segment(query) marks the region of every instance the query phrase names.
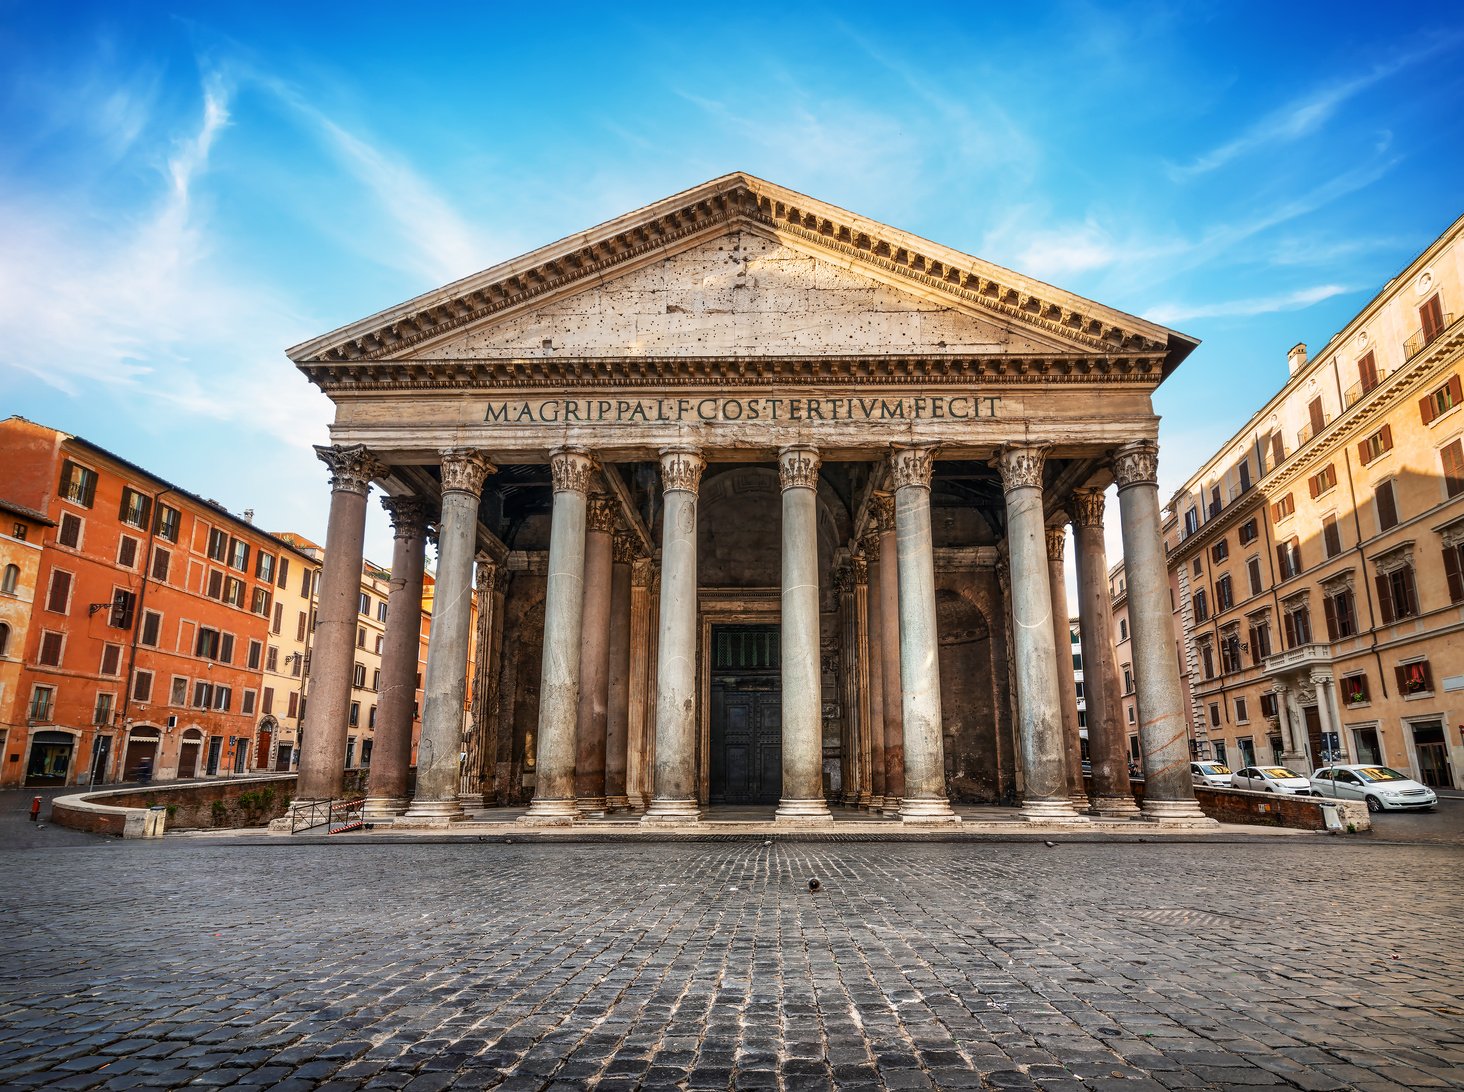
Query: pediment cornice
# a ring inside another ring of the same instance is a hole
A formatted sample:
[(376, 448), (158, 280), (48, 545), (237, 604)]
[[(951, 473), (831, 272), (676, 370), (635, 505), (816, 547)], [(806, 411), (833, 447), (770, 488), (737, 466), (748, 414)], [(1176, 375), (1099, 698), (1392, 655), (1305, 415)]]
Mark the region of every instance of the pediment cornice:
[(713, 234), (744, 226), (833, 259), (893, 285), (907, 286), (968, 313), (1000, 318), (1084, 357), (1161, 358), (1162, 376), (1195, 346), (1193, 339), (943, 246), (741, 173), (728, 175), (467, 278), (289, 350), (290, 357), (320, 383), (327, 368), (404, 360), (458, 331), (525, 308), (546, 297), (577, 290)]

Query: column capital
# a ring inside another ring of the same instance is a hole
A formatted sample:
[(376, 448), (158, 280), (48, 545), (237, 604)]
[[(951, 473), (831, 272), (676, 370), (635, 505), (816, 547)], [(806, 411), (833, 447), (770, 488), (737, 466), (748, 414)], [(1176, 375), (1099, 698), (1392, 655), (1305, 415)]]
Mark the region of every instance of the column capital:
[(356, 493), (364, 496), (368, 493), (373, 479), (384, 476), (387, 467), (362, 444), (352, 445), (315, 445), (314, 449), (317, 455), (328, 467), (333, 491)]
[(1066, 539), (1066, 526), (1059, 525), (1046, 527), (1046, 543), (1048, 558), (1053, 561), (1063, 561)]
[(854, 583), (851, 561), (835, 568), (833, 575), (833, 583), (836, 591), (841, 595), (852, 591)]
[(588, 493), (594, 475), (599, 467), (595, 458), (581, 448), (558, 448), (550, 453), (550, 464), (553, 492), (568, 492)]
[(1071, 514), (1073, 524), (1078, 527), (1096, 527), (1101, 529), (1104, 525), (1105, 491), (1097, 488), (1080, 488), (1074, 490), (1072, 496)]
[(1280, 681), (1274, 681), (1270, 689), (1284, 700), (1291, 693), (1292, 687), (1285, 683)]
[(778, 462), (780, 485), (783, 490), (794, 488), (804, 488), (817, 489), (820, 466), (820, 459), (816, 448), (806, 445), (794, 445), (780, 449)]
[(434, 508), (424, 499), (414, 496), (383, 496), (380, 501), (391, 521), (396, 539), (424, 538), (428, 522)]
[(877, 563), (880, 559), (880, 541), (877, 527), (866, 533), (860, 540), (861, 551), (867, 564), (872, 565)]
[(878, 532), (894, 531), (895, 527), (895, 504), (893, 495), (882, 491), (871, 494), (869, 503), (872, 529)]
[(604, 494), (594, 494), (589, 497), (586, 513), (587, 531), (613, 535), (616, 525), (616, 506), (612, 498)]
[(1111, 460), (1115, 478), (1120, 490), (1136, 485), (1149, 484), (1158, 485), (1158, 444), (1152, 440), (1138, 440), (1121, 446), (1114, 451)]
[(1334, 675), (1332, 669), (1320, 668), (1310, 670), (1309, 676), (1310, 680), (1314, 686), (1327, 685), (1331, 685), (1334, 681)]
[(654, 587), (657, 581), (656, 565), (652, 557), (640, 555), (633, 558), (631, 562), (632, 570), (632, 586), (637, 587), (650, 588)]
[(856, 585), (867, 585), (868, 579), (868, 560), (864, 556), (856, 554), (851, 556), (850, 563), (850, 569), (853, 580)]
[(915, 447), (892, 447), (889, 458), (891, 480), (896, 490), (911, 486), (929, 489), (933, 470), (933, 458), (936, 450), (934, 446), (926, 445)]
[(683, 491), (695, 494), (698, 490), (700, 479), (706, 465), (705, 460), (699, 451), (693, 448), (666, 448), (661, 451), (661, 468), (663, 492)]
[(613, 536), (612, 543), (612, 562), (618, 564), (633, 564), (639, 557), (638, 543), (634, 536), (626, 532), (616, 531)]
[(1030, 487), (1041, 488), (1043, 470), (1049, 444), (1034, 444), (1030, 445), (1009, 443), (1002, 446), (998, 453), (996, 461), (1003, 485), (1004, 492)]
[(498, 564), (493, 558), (486, 554), (478, 554), (476, 558), (475, 589), (481, 597), (496, 591), (502, 591), (506, 583), (507, 575), (506, 568)]
[(477, 496), (481, 494), (484, 478), (496, 470), (483, 452), (469, 449), (445, 449), (440, 452), (441, 482), (443, 492), (463, 492)]

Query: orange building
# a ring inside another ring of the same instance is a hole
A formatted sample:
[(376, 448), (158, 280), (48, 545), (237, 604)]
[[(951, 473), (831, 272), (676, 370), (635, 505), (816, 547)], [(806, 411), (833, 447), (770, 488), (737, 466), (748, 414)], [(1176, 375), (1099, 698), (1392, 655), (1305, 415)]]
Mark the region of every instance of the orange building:
[(1, 691), (0, 723), (7, 724), (0, 784), (72, 784), (146, 776), (160, 779), (238, 772), (269, 765), (274, 743), (260, 737), (260, 689), (275, 595), (315, 562), (212, 501), (196, 496), (85, 440), (15, 416), (0, 422), (0, 457), (6, 468), (3, 500), (45, 516), (44, 527), (29, 624), (13, 690)]

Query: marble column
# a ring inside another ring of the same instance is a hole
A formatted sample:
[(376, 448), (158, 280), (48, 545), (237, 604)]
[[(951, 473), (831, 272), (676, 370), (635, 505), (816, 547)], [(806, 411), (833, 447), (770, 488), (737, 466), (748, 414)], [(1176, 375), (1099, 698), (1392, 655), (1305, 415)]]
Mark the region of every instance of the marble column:
[(644, 812), (653, 794), (654, 727), (656, 683), (655, 674), (658, 657), (659, 619), (659, 569), (651, 557), (639, 556), (631, 564), (630, 672), (627, 753), (627, 794), (632, 812)]
[(1061, 714), (1061, 699), (1055, 667), (1053, 612), (1048, 574), (1042, 475), (1047, 450), (1042, 446), (1006, 444), (997, 460), (1005, 493), (1013, 623), (1013, 638), (1018, 697), (1018, 724), (1024, 776), (1023, 818), (1036, 822), (1076, 822), (1082, 819), (1074, 809), (1068, 787)]
[(1048, 526), (1046, 534), (1049, 586), (1052, 605), (1052, 616), (1065, 762), (1069, 791), (1075, 808), (1081, 811), (1088, 808), (1088, 798), (1082, 775), (1081, 741), (1077, 702), (1075, 669), (1073, 663), (1070, 618), (1064, 561), (1066, 525)]
[(820, 461), (815, 448), (792, 445), (779, 453), (779, 475), (782, 499), (781, 592), (780, 626), (782, 795), (774, 817), (781, 822), (831, 821), (831, 814), (822, 789), (822, 705), (817, 500)]
[(1311, 770), (1302, 770), (1308, 763), (1305, 718), (1298, 687), (1288, 687), (1284, 695), (1285, 708), (1287, 712), (1283, 733), (1283, 747), (1282, 764), (1299, 772), (1309, 774)]
[(441, 462), (442, 496), (438, 535), (438, 559), (424, 688), (424, 703), (414, 796), (405, 814), (396, 822), (406, 825), (440, 825), (466, 816), (459, 800), (469, 645), (472, 619), (473, 576), (480, 497), (484, 478), (495, 470), (482, 453), (470, 450), (443, 451)]
[(930, 487), (934, 451), (928, 447), (894, 448), (889, 459), (893, 488), (899, 616), (899, 660), (903, 734), (902, 763), (903, 787), (899, 817), (906, 823), (959, 822), (949, 803), (946, 789), (938, 634), (936, 620), (933, 541), (930, 514)]
[(869, 705), (870, 797), (866, 805), (871, 812), (883, 811), (886, 801), (885, 731), (886, 723), (883, 687), (884, 672), (881, 606), (882, 596), (881, 591), (880, 540), (877, 529), (866, 534), (860, 542), (867, 568), (867, 676)]
[(612, 811), (629, 809), (630, 803), (627, 790), (631, 648), (632, 565), (636, 558), (634, 539), (626, 534), (616, 534), (613, 539), (609, 629), (605, 775), (606, 809)]
[(428, 504), (415, 497), (382, 497), (382, 504), (390, 516), (394, 531), (393, 559), (390, 574), (386, 628), (383, 642), (377, 720), (363, 817), (375, 821), (389, 820), (406, 810), (416, 678), (419, 655)]
[(607, 495), (599, 494), (588, 498), (584, 577), (584, 596), (576, 738), (575, 782), (578, 810), (583, 814), (603, 817), (606, 807), (606, 765), (609, 682), (609, 642), (613, 564), (612, 540), (615, 527), (615, 503)]
[(476, 588), (478, 611), (474, 682), (470, 710), (473, 746), (470, 755), (472, 787), (463, 792), (464, 805), (496, 806), (498, 799), (498, 772), (499, 750), (502, 744), (499, 728), (499, 680), (501, 668), (504, 593), (507, 571), (488, 554), (480, 554), (477, 559)]
[(1203, 815), (1194, 798), (1187, 727), (1175, 647), (1166, 556), (1162, 539), (1157, 473), (1157, 444), (1146, 439), (1122, 446), (1114, 454), (1113, 467), (1118, 486), (1136, 692), (1145, 774), (1145, 799), (1142, 809), (1145, 819), (1184, 825), (1214, 823)]
[(550, 454), (553, 495), (545, 602), (544, 640), (537, 739), (535, 792), (528, 811), (519, 821), (534, 824), (565, 825), (572, 822), (578, 811), (575, 793), (576, 725), (578, 713), (585, 583), (587, 495), (598, 465), (588, 453), (574, 449), (559, 449)]
[(664, 496), (659, 649), (657, 677), (654, 797), (641, 822), (649, 823), (692, 823), (700, 820), (696, 773), (698, 733), (696, 684), (697, 612), (697, 489), (706, 463), (698, 451), (688, 449), (665, 449), (661, 455), (661, 471)]
[(872, 798), (872, 763), (870, 733), (875, 709), (871, 695), (871, 679), (868, 630), (869, 610), (868, 563), (862, 553), (852, 556), (854, 633), (853, 644), (855, 667), (854, 685), (858, 716), (858, 759), (859, 777), (857, 798), (851, 802), (861, 809), (869, 810)]
[(1072, 507), (1082, 653), (1084, 662), (1085, 694), (1093, 784), (1092, 803), (1093, 812), (1107, 818), (1137, 818), (1140, 812), (1133, 798), (1128, 769), (1127, 729), (1124, 721), (1120, 674), (1115, 650), (1104, 526), (1105, 493), (1101, 488), (1075, 490)]
[(367, 497), (372, 479), (384, 475), (385, 467), (361, 445), (340, 447), (317, 446), (314, 450), (330, 471), (332, 492), (324, 560), (321, 571), (311, 658), (310, 695), (300, 737), (299, 775), (295, 795), (296, 801), (325, 800), (342, 796), (362, 564)]
[(839, 567), (835, 574), (841, 637), (839, 683), (842, 712), (841, 723), (841, 781), (838, 802), (845, 807), (857, 807), (862, 779), (860, 744), (861, 723), (857, 657), (858, 643), (858, 626), (855, 606), (856, 588), (852, 558)]
[(885, 785), (883, 811), (887, 814), (897, 814), (905, 791), (905, 734), (903, 724), (904, 709), (901, 673), (901, 639), (903, 622), (896, 519), (894, 497), (888, 494), (876, 493), (873, 499), (880, 542), (880, 651), (882, 666), (882, 703), (885, 717), (884, 742)]

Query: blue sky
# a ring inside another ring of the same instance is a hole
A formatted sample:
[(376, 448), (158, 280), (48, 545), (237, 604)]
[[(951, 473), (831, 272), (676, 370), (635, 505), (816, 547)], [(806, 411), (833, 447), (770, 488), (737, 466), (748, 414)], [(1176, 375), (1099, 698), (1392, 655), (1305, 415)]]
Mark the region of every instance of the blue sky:
[[(284, 359), (285, 347), (729, 170), (743, 170), (1188, 332), (1205, 343), (1160, 391), (1165, 496), (1282, 384), (1288, 347), (1303, 340), (1316, 349), (1464, 209), (1464, 10), (1455, 5), (1159, 4), (737, 6), (264, 4), (0, 3), (0, 232), (0, 408), (83, 435), (270, 527), (322, 538), (328, 486), (308, 445), (324, 440), (329, 405)], [(390, 557), (384, 514), (372, 511), (368, 552)]]

